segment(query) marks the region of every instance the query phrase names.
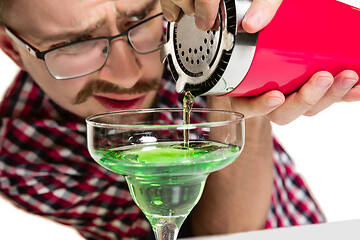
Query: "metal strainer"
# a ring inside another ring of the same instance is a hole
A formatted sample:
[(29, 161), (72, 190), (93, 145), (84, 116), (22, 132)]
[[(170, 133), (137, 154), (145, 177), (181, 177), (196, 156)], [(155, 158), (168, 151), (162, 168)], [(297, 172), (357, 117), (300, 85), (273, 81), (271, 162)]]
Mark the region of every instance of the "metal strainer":
[[(287, 95), (296, 91), (318, 71), (327, 71), (334, 75), (345, 69), (352, 69), (360, 75), (360, 49), (359, 44), (360, 32), (355, 29), (352, 23), (360, 22), (360, 12), (358, 8), (333, 0), (283, 0), (274, 17), (269, 24), (258, 32), (253, 34), (245, 32), (242, 28), (243, 19), (253, 0), (220, 0), (217, 25), (216, 30), (206, 32), (198, 30), (195, 25), (195, 17), (182, 15), (177, 22), (168, 24), (167, 35), (167, 41), (162, 50), (163, 61), (167, 57), (169, 66), (176, 83), (176, 92), (190, 91), (194, 95), (222, 95), (238, 97), (245, 96), (255, 96), (271, 90), (277, 90)], [(360, 84), (360, 80), (356, 83)]]
[[(240, 83), (236, 80), (232, 81), (224, 80), (223, 75), (231, 60), (231, 56), (233, 52), (237, 35), (240, 29), (238, 29), (238, 21), (243, 18), (252, 1), (249, 0), (223, 0), (220, 4), (218, 16), (215, 26), (216, 30), (202, 31), (195, 26), (195, 17), (182, 14), (176, 22), (169, 23), (167, 31), (167, 42), (161, 50), (161, 54), (163, 62), (167, 56), (169, 66), (176, 83), (176, 91), (180, 93), (184, 91), (191, 91), (193, 95), (224, 94), (234, 89)], [(251, 54), (255, 51), (254, 47)], [(239, 72), (239, 66), (236, 71)]]

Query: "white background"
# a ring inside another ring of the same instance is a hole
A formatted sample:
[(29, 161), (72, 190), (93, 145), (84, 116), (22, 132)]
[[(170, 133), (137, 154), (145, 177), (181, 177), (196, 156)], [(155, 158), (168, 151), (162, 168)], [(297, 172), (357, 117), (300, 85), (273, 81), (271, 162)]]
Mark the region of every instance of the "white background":
[[(285, 126), (273, 125), (274, 133), (295, 161), (298, 171), (302, 174), (327, 217), (330, 222), (354, 219), (360, 219), (360, 156), (359, 152), (360, 146), (360, 103), (337, 103), (314, 117), (301, 117), (295, 121)], [(71, 229), (40, 217), (31, 215), (17, 209), (0, 197), (0, 239), (51, 239), (81, 239), (77, 233)], [(6, 88), (18, 69), (0, 50), (0, 72), (2, 76), (0, 83), (0, 96), (2, 96)], [(360, 3), (350, 0), (342, 0), (355, 5)]]

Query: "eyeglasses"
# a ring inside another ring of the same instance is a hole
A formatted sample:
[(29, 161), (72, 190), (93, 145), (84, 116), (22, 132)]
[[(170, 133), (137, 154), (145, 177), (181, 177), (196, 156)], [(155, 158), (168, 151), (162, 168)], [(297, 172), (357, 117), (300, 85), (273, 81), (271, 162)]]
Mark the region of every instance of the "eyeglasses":
[(130, 28), (126, 31), (117, 35), (109, 37), (101, 37), (74, 42), (45, 51), (40, 51), (19, 36), (9, 27), (5, 27), (5, 30), (11, 39), (24, 48), (32, 55), (45, 61), (45, 65), (52, 76), (56, 79), (63, 80), (79, 77), (90, 74), (99, 70), (105, 65), (110, 51), (110, 44), (112, 40), (123, 37), (134, 50), (140, 54), (147, 54), (158, 50), (165, 44), (165, 38), (162, 13), (160, 13), (138, 23)]

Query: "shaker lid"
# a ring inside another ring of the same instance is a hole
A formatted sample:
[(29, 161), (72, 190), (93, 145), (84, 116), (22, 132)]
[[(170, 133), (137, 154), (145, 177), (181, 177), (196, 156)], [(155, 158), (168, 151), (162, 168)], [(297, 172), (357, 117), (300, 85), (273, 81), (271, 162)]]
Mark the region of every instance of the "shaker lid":
[(195, 17), (181, 14), (176, 22), (172, 22), (168, 24), (167, 33), (167, 42), (161, 50), (161, 55), (163, 62), (167, 58), (169, 66), (176, 83), (176, 92), (190, 91), (194, 96), (206, 94), (209, 91), (219, 82), (229, 62), (234, 46), (235, 38), (237, 30), (237, 22), (236, 9), (234, 0), (223, 0), (220, 4), (217, 21), (213, 30), (206, 31), (202, 31), (197, 28), (195, 24)]

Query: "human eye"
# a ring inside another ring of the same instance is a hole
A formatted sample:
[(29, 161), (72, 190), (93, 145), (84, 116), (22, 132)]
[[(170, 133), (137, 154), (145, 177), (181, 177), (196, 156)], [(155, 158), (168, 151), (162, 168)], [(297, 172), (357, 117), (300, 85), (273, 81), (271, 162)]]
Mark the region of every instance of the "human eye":
[(124, 29), (128, 29), (140, 23), (153, 15), (155, 15), (151, 13), (154, 11), (150, 10), (146, 10), (139, 12), (128, 17), (125, 22), (122, 23), (124, 24), (121, 24)]
[(54, 56), (59, 56), (57, 57), (64, 56), (77, 56), (85, 54), (93, 49), (95, 49), (98, 44), (96, 40), (85, 40), (83, 41), (77, 42), (62, 46), (53, 51), (52, 54)]
[(146, 19), (146, 18), (148, 14), (147, 12), (145, 13), (141, 13), (130, 17), (130, 20), (134, 22), (138, 22), (143, 20)]
[(132, 17), (130, 18), (126, 21), (123, 23), (121, 27), (125, 30), (126, 30), (137, 24), (142, 21), (142, 20), (136, 17)]
[(95, 38), (94, 40), (90, 39), (92, 40), (87, 40), (76, 42), (78, 43), (73, 43), (71, 44), (58, 49), (59, 51), (59, 53), (66, 54), (77, 54), (88, 51), (88, 50), (92, 48), (98, 44), (98, 42)]

